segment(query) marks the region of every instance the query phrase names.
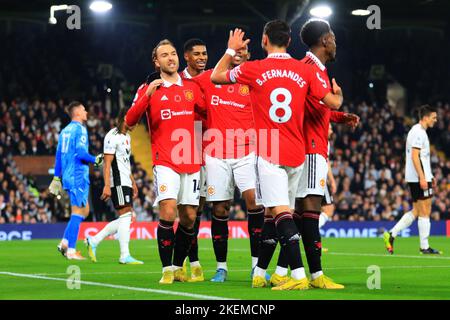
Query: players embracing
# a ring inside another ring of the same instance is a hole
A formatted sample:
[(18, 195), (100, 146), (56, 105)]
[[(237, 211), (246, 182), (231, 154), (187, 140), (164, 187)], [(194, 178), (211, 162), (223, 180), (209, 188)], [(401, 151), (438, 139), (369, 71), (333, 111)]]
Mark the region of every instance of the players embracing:
[[(175, 46), (168, 40), (161, 40), (152, 52), (152, 59), (157, 71), (155, 75), (139, 87), (133, 103), (126, 116), (126, 122), (129, 127), (134, 126), (145, 112), (151, 137), (155, 189), (157, 194), (154, 206), (160, 205), (160, 216), (157, 232), (158, 249), (163, 269), (160, 284), (171, 284), (174, 280), (183, 282), (188, 279), (182, 267), (195, 234), (194, 225), (197, 215), (197, 207), (199, 203), (200, 175), (200, 155), (194, 139), (194, 120), (196, 111), (202, 112), (204, 105), (201, 91), (195, 82), (182, 80), (178, 73), (179, 61)], [(178, 213), (179, 223), (175, 234), (173, 227)]]

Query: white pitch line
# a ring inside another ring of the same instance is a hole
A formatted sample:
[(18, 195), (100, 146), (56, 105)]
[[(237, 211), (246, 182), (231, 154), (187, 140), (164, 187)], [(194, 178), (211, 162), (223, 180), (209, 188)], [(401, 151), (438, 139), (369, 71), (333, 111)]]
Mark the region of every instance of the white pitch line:
[[(98, 275), (119, 274), (161, 274), (161, 271), (157, 271), (137, 272), (132, 271), (130, 272), (122, 272), (118, 271), (120, 272), (81, 272), (82, 275)], [(37, 273), (32, 275), (44, 276), (51, 275), (67, 275), (67, 273)], [(233, 272), (249, 272), (252, 270), (250, 269), (236, 269), (238, 270), (233, 270)], [(216, 272), (216, 269), (212, 270), (204, 270), (204, 272)]]
[(398, 258), (411, 258), (424, 259), (445, 260), (450, 260), (450, 257), (434, 256), (426, 256), (416, 255), (418, 256), (412, 255), (396, 255), (380, 254), (360, 253), (353, 253), (333, 252), (328, 252), (324, 254), (327, 255), (331, 255), (352, 256), (362, 256), (379, 257)]
[[(204, 295), (173, 291), (146, 288), (134, 287), (104, 283), (95, 282), (87, 281), (76, 281), (75, 279), (74, 283), (77, 283), (87, 285), (127, 290), (154, 293), (170, 295), (187, 297), (200, 299), (213, 300), (236, 300), (233, 299), (215, 296)], [(4, 275), (16, 277), (28, 278), (66, 282), (68, 279), (57, 278), (28, 274), (24, 274), (8, 272), (0, 272), (0, 275)]]

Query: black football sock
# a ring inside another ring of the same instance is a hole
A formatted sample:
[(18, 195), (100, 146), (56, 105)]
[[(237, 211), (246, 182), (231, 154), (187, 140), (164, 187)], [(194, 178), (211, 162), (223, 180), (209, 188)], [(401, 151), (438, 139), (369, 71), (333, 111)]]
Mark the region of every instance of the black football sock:
[(297, 228), (292, 218), (292, 214), (288, 212), (284, 212), (279, 214), (275, 217), (275, 223), (278, 236), (280, 244), (285, 250), (286, 257), (291, 270), (294, 270), (303, 267), (300, 251), (299, 242), (300, 237), (299, 236)]
[(199, 227), (200, 225), (202, 212), (197, 211), (197, 215), (196, 220), (194, 224), (194, 236), (191, 243), (191, 248), (190, 248), (188, 256), (189, 256), (189, 260), (191, 263), (199, 260), (198, 253), (199, 248), (198, 245), (198, 241)]
[(213, 212), (212, 216), (211, 227), (211, 232), (213, 243), (214, 252), (216, 257), (216, 262), (226, 262), (228, 245), (228, 223), (229, 217), (216, 217)]
[(258, 257), (258, 253), (260, 245), (261, 237), (261, 233), (263, 228), (264, 220), (264, 208), (259, 209), (247, 210), (248, 220), (248, 229), (250, 240), (251, 257)]
[(262, 269), (267, 270), (268, 267), (274, 253), (278, 240), (275, 224), (274, 218), (271, 216), (265, 216), (264, 223), (261, 236), (261, 240), (257, 266)]
[(302, 218), (302, 229), (301, 231), (302, 239), (309, 268), (311, 274), (322, 270), (321, 261), (321, 250), (322, 246), (321, 241), (321, 237), (318, 224), (319, 222), (320, 212), (305, 211), (301, 216)]
[(175, 234), (175, 241), (173, 259), (173, 265), (178, 267), (182, 266), (185, 259), (186, 258), (195, 234), (193, 229), (189, 229), (179, 224), (177, 230)]
[(159, 254), (162, 264), (163, 268), (167, 267), (172, 265), (172, 257), (173, 249), (174, 245), (175, 235), (173, 228), (174, 222), (163, 220), (159, 220), (157, 231), (157, 237)]

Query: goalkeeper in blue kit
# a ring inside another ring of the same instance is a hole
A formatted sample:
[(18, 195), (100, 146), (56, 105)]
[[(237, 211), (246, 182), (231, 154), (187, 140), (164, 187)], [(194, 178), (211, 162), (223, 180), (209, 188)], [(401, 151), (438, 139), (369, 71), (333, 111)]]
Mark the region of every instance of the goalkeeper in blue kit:
[(69, 195), (71, 206), (71, 216), (66, 228), (62, 239), (57, 248), (63, 256), (70, 260), (84, 260), (85, 258), (76, 249), (76, 245), (80, 224), (89, 215), (89, 209), (88, 198), (90, 181), (89, 180), (89, 163), (93, 163), (96, 166), (102, 165), (103, 155), (94, 156), (88, 153), (88, 148), (89, 147), (87, 130), (83, 124), (87, 121), (87, 112), (84, 106), (79, 102), (74, 101), (70, 103), (68, 109), (71, 121), (61, 132), (59, 136), (55, 162), (55, 168), (54, 177), (49, 187), (50, 193), (58, 197), (64, 188)]

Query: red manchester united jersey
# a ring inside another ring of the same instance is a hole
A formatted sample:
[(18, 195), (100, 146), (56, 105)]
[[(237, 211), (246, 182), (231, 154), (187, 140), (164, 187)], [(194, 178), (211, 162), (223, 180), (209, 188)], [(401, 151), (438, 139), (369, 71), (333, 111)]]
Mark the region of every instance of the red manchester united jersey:
[(308, 92), (319, 99), (323, 98), (328, 92), (322, 85), (320, 81), (313, 72), (310, 66), (290, 57), (288, 53), (270, 53), (266, 59), (246, 62), (230, 71), (227, 74), (230, 81), (246, 84), (250, 87), (250, 92), (257, 137), (257, 151), (258, 155), (273, 163), (294, 167), (301, 165), (305, 159), (305, 151), (303, 133), (303, 125), (305, 98)]
[(158, 88), (150, 98), (145, 95), (148, 84), (141, 85), (137, 92), (132, 106), (127, 113), (126, 118), (127, 124), (131, 126), (136, 124), (144, 112), (146, 112), (148, 124), (151, 132), (151, 139), (153, 163), (156, 165), (163, 165), (171, 168), (178, 173), (192, 173), (200, 170), (201, 159), (198, 147), (196, 141), (200, 139), (194, 135), (194, 127), (195, 111), (204, 112), (204, 101), (200, 90), (197, 84), (192, 81), (183, 81), (180, 77), (179, 80), (175, 85), (166, 81)]
[(213, 70), (207, 70), (198, 76), (193, 78), (199, 85), (204, 95), (207, 112), (207, 125), (208, 130), (205, 136), (205, 152), (210, 156), (220, 158), (239, 158), (248, 155), (251, 147), (250, 144), (253, 144), (254, 126), (249, 87), (243, 84), (219, 85), (213, 84), (210, 79)]
[[(305, 150), (306, 154), (321, 154), (326, 160), (328, 157), (328, 130), (330, 119), (334, 122), (339, 122), (344, 113), (335, 111), (333, 111), (328, 107), (319, 99), (315, 95), (308, 93), (307, 98), (306, 96), (304, 127)], [(326, 92), (331, 92), (331, 87), (326, 68), (316, 56), (312, 52), (307, 52), (305, 57), (300, 61), (305, 64), (312, 66), (313, 71), (320, 82), (320, 84)], [(333, 119), (331, 119), (332, 113), (333, 115)]]

